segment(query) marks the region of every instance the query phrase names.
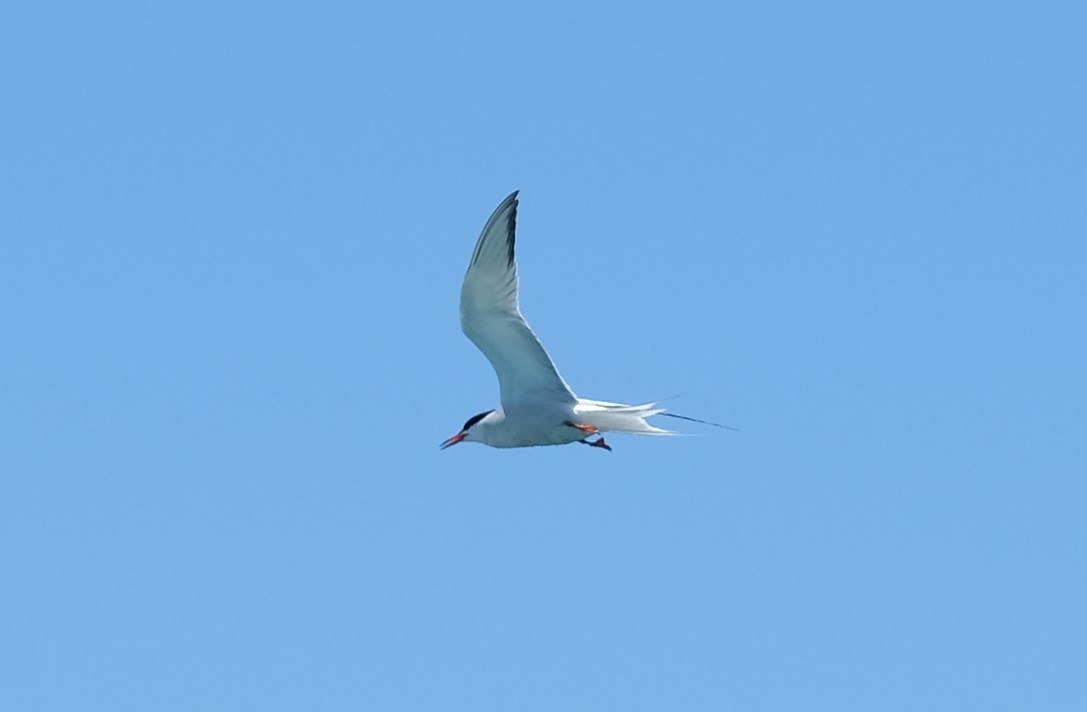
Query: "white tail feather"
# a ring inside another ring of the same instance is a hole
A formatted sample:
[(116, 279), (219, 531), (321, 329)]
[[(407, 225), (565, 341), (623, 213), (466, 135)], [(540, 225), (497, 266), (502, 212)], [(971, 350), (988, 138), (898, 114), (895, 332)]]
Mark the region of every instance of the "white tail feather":
[(675, 435), (672, 431), (658, 428), (646, 422), (646, 418), (662, 413), (664, 409), (653, 403), (638, 405), (630, 405), (590, 400), (579, 398), (574, 410), (581, 422), (595, 426), (603, 432), (617, 432), (644, 435)]

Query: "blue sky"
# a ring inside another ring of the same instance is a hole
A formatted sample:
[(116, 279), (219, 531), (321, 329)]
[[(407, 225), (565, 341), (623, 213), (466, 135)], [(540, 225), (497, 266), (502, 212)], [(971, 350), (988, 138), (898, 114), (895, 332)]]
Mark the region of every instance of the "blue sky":
[[(420, 710), (1004, 710), (1077, 708), (1086, 696), (1087, 472), (1087, 286), (1086, 12), (1080, 3), (324, 3), (105, 3), (10, 3), (0, 10), (0, 309), (3, 436), (0, 441), (0, 708), (15, 710)], [(588, 398), (637, 402), (672, 396), (675, 411), (739, 427), (670, 440), (613, 436), (614, 453), (571, 447), (500, 451), (473, 444), (437, 450), (467, 417), (497, 404), (491, 367), (459, 331), (456, 300), (471, 248), (492, 208), (518, 188), (522, 308), (575, 391)]]

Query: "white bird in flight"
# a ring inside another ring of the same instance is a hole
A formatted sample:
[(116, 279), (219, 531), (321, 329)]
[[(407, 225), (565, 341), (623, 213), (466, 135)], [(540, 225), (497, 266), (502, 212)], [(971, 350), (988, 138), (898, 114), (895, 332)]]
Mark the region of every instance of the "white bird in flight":
[(500, 407), (480, 413), (468, 419), (458, 433), (441, 443), (441, 450), (461, 442), (479, 442), (493, 447), (504, 448), (580, 443), (611, 450), (601, 434), (607, 431), (644, 435), (670, 435), (674, 433), (648, 424), (646, 417), (661, 415), (713, 425), (717, 424), (665, 412), (654, 403), (630, 405), (579, 398), (574, 394), (521, 314), (518, 299), (518, 270), (515, 258), (515, 233), (518, 196), (516, 190), (500, 204), (488, 220), (476, 245), (461, 289), (460, 310), (462, 330), (490, 361), (496, 372), (500, 387)]

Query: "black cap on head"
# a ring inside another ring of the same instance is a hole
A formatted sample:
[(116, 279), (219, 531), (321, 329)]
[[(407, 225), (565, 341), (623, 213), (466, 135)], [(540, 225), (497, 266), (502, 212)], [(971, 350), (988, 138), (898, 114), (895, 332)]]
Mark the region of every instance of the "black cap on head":
[(469, 430), (473, 426), (486, 416), (494, 411), (494, 409), (478, 414), (473, 416), (466, 421), (462, 429), (462, 432)]

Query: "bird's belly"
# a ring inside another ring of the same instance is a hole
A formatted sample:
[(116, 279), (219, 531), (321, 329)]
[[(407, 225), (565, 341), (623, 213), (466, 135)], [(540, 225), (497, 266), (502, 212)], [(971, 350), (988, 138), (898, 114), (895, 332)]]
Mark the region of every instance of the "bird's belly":
[(569, 416), (550, 417), (546, 418), (536, 417), (518, 418), (507, 413), (501, 428), (491, 433), (490, 442), (494, 447), (521, 447), (566, 444), (579, 441), (587, 437), (584, 432), (565, 424)]

